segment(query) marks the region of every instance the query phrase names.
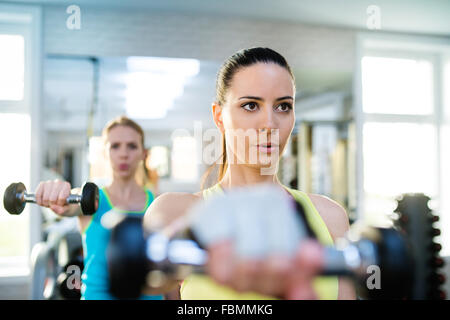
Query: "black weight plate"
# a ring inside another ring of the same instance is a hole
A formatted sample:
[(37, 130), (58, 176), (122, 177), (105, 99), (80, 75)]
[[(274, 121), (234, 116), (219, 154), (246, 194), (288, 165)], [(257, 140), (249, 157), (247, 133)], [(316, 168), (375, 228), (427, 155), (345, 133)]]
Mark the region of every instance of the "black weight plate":
[(89, 182), (88, 182), (83, 186), (82, 193), (81, 203), (80, 203), (82, 211), (84, 215), (92, 215), (97, 211), (99, 196), (99, 190), (96, 184)]
[(13, 183), (5, 190), (3, 199), (4, 207), (10, 214), (17, 215), (21, 214), (24, 209), (25, 205), (25, 202), (20, 199), (17, 195), (25, 191), (26, 191), (25, 185), (24, 184), (19, 182), (20, 183)]
[(109, 273), (110, 289), (111, 294), (120, 299), (135, 299), (139, 297), (142, 288), (145, 282), (145, 278), (147, 273), (146, 244), (144, 237), (141, 217), (133, 217), (129, 216), (112, 229), (110, 242), (107, 249), (108, 269)]

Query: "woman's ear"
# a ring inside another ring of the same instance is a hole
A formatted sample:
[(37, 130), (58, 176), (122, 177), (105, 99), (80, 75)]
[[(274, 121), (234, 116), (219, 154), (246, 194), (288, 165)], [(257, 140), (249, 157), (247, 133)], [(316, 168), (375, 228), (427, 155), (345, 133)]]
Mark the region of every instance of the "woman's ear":
[(212, 109), (213, 119), (218, 129), (223, 133), (224, 133), (223, 119), (222, 114), (222, 110), (223, 108), (218, 103), (214, 102), (212, 105)]

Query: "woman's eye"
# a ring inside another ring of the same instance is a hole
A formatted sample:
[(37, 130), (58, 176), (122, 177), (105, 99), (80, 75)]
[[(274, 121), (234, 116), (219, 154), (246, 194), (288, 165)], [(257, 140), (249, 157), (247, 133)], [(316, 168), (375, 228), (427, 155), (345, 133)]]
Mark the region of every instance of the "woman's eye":
[(258, 106), (257, 104), (253, 102), (248, 102), (250, 103), (247, 103), (243, 105), (242, 104), (242, 108), (248, 111), (252, 111), (256, 110)]
[(279, 105), (276, 108), (277, 111), (283, 112), (287, 112), (292, 109), (292, 105), (288, 103), (283, 103)]
[(135, 144), (130, 144), (128, 145), (130, 149), (136, 149), (137, 147), (137, 145)]
[(119, 148), (119, 144), (112, 144), (111, 147), (112, 149), (116, 149)]

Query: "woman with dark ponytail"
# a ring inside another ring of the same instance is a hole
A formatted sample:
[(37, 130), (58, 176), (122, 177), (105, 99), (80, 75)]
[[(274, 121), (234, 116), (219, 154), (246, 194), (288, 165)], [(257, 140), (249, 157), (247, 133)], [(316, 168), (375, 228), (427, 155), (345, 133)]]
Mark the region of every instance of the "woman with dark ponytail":
[[(156, 223), (161, 226), (168, 225), (187, 212), (196, 203), (217, 194), (221, 194), (234, 187), (270, 183), (285, 191), (303, 207), (308, 221), (319, 243), (323, 245), (333, 245), (335, 239), (343, 236), (349, 228), (349, 222), (345, 210), (335, 202), (323, 196), (310, 194), (284, 186), (277, 178), (277, 167), (279, 159), (289, 139), (295, 123), (295, 81), (293, 73), (284, 57), (272, 49), (259, 47), (239, 51), (226, 60), (218, 72), (216, 86), (216, 99), (212, 106), (213, 119), (222, 136), (222, 154), (218, 162), (217, 181), (213, 186), (194, 194), (182, 193), (171, 193), (163, 194), (153, 202), (146, 214), (143, 222), (150, 228), (154, 228)], [(322, 257), (320, 247), (314, 243), (304, 244), (292, 260), (270, 258), (260, 261), (237, 260), (229, 243), (218, 243), (209, 248), (208, 275), (191, 275), (182, 282), (179, 291), (181, 299), (268, 299), (275, 296), (297, 299), (355, 299), (355, 292), (351, 284), (335, 277), (316, 277)], [(245, 137), (245, 144), (234, 144), (234, 138), (243, 132), (255, 132)], [(292, 273), (296, 273), (297, 277), (291, 277)]]

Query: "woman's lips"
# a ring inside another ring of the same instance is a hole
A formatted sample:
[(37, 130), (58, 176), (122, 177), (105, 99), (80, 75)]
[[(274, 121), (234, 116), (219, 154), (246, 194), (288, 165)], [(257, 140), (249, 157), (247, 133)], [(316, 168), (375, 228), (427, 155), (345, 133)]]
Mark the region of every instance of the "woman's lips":
[(129, 165), (125, 164), (120, 164), (119, 166), (119, 170), (125, 171), (129, 169)]
[(259, 152), (267, 153), (271, 153), (278, 149), (278, 145), (270, 144), (271, 145), (264, 144), (260, 144), (262, 145), (257, 145), (257, 148)]

